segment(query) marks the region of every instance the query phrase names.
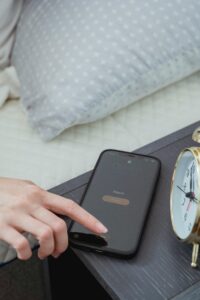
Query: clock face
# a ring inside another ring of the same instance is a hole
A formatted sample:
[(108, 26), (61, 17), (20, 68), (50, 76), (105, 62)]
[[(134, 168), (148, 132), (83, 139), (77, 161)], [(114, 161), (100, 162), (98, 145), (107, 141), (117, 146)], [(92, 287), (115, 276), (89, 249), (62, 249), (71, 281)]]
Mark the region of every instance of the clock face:
[(187, 239), (190, 234), (191, 234), (196, 218), (198, 206), (199, 192), (199, 170), (198, 165), (194, 156), (190, 150), (185, 150), (181, 155), (177, 162), (177, 165), (175, 170), (171, 196), (171, 215), (173, 227), (178, 237), (182, 239)]

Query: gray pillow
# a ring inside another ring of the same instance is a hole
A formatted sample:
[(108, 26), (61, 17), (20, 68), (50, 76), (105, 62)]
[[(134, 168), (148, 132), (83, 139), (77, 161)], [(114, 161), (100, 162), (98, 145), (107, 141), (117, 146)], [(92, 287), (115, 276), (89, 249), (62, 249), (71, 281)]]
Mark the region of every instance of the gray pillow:
[(51, 140), (65, 129), (77, 124), (87, 123), (104, 117), (155, 91), (200, 69), (200, 1), (196, 0), (142, 0), (84, 0), (80, 1), (50, 0), (46, 1), (32, 0), (26, 0), (24, 8), (18, 28), (12, 59), (21, 81), (22, 103), (31, 125), (36, 129), (44, 140)]

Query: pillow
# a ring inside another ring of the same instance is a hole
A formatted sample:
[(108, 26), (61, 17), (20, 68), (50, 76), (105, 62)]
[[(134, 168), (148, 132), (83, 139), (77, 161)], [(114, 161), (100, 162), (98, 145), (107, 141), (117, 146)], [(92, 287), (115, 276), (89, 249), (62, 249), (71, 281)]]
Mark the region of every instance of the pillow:
[(23, 4), (23, 0), (1, 0), (0, 3), (0, 107), (2, 106), (6, 99), (11, 98), (15, 98), (19, 97), (19, 82), (14, 68), (9, 66), (10, 64), (10, 56), (14, 38), (16, 25), (18, 21)]
[(0, 70), (1, 70), (8, 66), (10, 62), (9, 60), (13, 43), (15, 31), (15, 28), (19, 18), (23, 3), (23, 0), (1, 0), (0, 3)]
[(200, 2), (196, 0), (171, 0), (167, 1), (159, 0), (91, 0), (78, 1), (52, 0), (44, 1), (26, 0), (21, 19), (18, 27), (12, 60), (17, 70), (21, 83), (22, 103), (31, 125), (36, 129), (44, 140), (52, 139), (64, 130), (74, 125), (91, 122), (104, 117), (169, 84), (183, 78), (200, 69)]

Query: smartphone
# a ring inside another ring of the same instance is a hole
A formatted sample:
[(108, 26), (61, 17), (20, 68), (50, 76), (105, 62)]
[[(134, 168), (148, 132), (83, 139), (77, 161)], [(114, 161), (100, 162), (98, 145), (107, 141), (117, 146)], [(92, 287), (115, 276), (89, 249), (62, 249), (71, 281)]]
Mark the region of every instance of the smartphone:
[(161, 164), (158, 158), (119, 150), (108, 149), (103, 151), (100, 155), (91, 176), (81, 200), (81, 206), (101, 221), (108, 229), (107, 234), (97, 235), (93, 234), (76, 222), (72, 222), (69, 232), (69, 241), (72, 246), (87, 250), (109, 255), (128, 258), (133, 256), (138, 248), (144, 226), (158, 180), (160, 171)]

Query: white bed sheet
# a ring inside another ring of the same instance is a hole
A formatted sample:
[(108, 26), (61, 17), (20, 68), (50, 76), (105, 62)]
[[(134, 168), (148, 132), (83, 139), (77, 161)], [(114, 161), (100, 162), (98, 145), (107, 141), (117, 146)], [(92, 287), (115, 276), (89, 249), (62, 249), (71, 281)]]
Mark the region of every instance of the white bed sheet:
[(30, 128), (20, 105), (20, 100), (9, 100), (0, 111), (0, 176), (4, 176), (28, 179), (33, 181), (45, 189), (52, 187), (92, 169), (101, 151), (108, 148), (120, 149), (130, 151), (144, 145), (168, 134), (192, 123), (200, 119), (200, 72), (189, 77), (135, 103), (128, 107), (102, 120), (92, 123), (71, 128), (67, 130), (53, 141), (46, 143), (40, 140), (39, 136)]

